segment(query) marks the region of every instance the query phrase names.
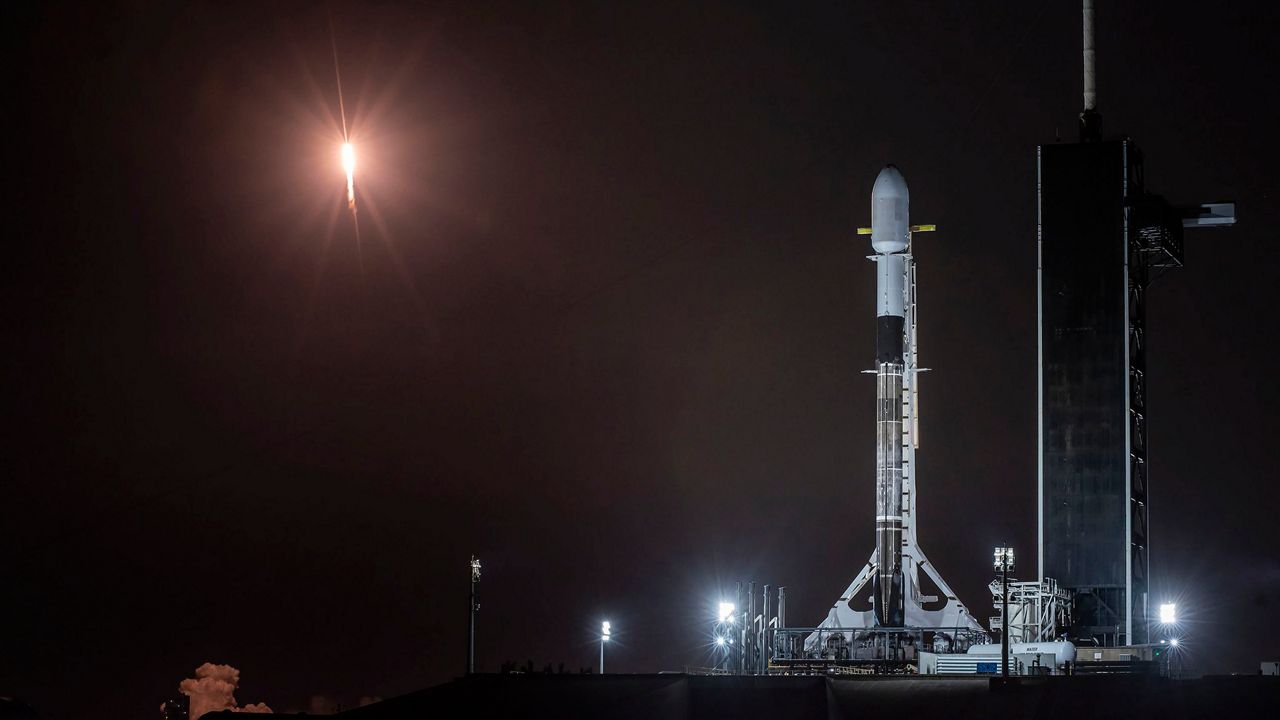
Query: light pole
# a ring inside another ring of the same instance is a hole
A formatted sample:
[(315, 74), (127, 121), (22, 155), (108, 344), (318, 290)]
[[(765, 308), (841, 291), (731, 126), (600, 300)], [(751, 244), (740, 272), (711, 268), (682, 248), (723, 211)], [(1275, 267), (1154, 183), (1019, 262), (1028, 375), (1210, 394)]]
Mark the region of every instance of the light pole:
[(1010, 621), (1008, 607), (1008, 572), (1014, 568), (1014, 550), (1010, 547), (996, 547), (994, 553), (994, 569), (1001, 572), (1002, 582), (1002, 624), (1001, 641), (1002, 663), (1002, 676), (1007, 678), (1009, 674), (1009, 631)]
[(604, 664), (605, 658), (605, 644), (609, 641), (611, 634), (611, 625), (609, 621), (604, 621), (602, 624), (600, 650), (600, 674), (603, 675), (605, 666)]
[(715, 629), (715, 642), (717, 650), (723, 656), (720, 660), (726, 671), (730, 670), (730, 648), (728, 647), (732, 642), (731, 628), (726, 626), (733, 624), (736, 607), (734, 603), (722, 601), (718, 604), (717, 623)]
[(1169, 649), (1165, 656), (1165, 676), (1174, 676), (1174, 659), (1173, 654), (1177, 652), (1179, 641), (1176, 637), (1170, 637), (1175, 632), (1177, 623), (1177, 609), (1175, 603), (1162, 603), (1159, 607), (1159, 621), (1165, 638), (1161, 640), (1162, 644), (1167, 642)]
[(476, 612), (479, 608), (477, 597), (477, 587), (481, 573), (481, 564), (478, 558), (473, 555), (469, 563), (470, 573), (469, 622), (467, 663), (466, 674), (474, 674), (475, 641)]

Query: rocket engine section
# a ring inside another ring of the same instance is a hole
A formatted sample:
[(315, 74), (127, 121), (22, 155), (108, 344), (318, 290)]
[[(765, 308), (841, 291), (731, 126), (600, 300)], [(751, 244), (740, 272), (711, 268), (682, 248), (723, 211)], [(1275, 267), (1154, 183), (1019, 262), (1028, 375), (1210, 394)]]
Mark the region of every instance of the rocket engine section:
[(882, 626), (899, 627), (904, 625), (902, 550), (903, 514), (903, 388), (907, 257), (903, 254), (909, 249), (909, 195), (904, 176), (891, 164), (880, 172), (872, 189), (872, 245), (877, 254), (877, 325), (876, 338), (877, 370), (876, 565), (873, 594), (877, 622)]

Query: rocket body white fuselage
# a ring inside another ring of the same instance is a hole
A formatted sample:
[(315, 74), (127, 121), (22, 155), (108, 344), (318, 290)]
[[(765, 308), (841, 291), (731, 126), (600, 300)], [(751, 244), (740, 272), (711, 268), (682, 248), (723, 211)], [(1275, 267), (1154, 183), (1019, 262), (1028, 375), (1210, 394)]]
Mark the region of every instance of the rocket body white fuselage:
[[(806, 638), (803, 648), (812, 656), (837, 658), (848, 652), (851, 643), (867, 643), (871, 637), (860, 632), (882, 628), (933, 629), (935, 647), (951, 647), (952, 641), (982, 639), (984, 631), (923, 552), (917, 538), (917, 498), (919, 431), (919, 396), (916, 283), (907, 186), (902, 174), (892, 165), (879, 172), (872, 190), (872, 228), (859, 228), (859, 236), (871, 233), (876, 267), (876, 501), (876, 545), (865, 565), (835, 602), (817, 630)], [(862, 597), (869, 585), (871, 606), (863, 610)], [(926, 589), (921, 582), (926, 579), (935, 587)], [(935, 229), (931, 226), (922, 226), (916, 232)]]
[(900, 627), (904, 622), (904, 588), (902, 560), (903, 532), (903, 401), (905, 362), (908, 252), (910, 248), (909, 195), (903, 175), (890, 164), (879, 173), (872, 190), (872, 247), (876, 251), (877, 277), (876, 366), (877, 370), (876, 565), (874, 604), (877, 620), (883, 626)]

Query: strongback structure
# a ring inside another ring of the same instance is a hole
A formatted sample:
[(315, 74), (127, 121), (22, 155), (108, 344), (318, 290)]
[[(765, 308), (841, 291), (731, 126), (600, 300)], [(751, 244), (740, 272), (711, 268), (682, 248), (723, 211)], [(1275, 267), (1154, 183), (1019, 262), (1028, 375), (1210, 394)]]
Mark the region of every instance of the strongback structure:
[(1177, 209), (1146, 190), (1141, 153), (1129, 138), (1102, 142), (1094, 82), (1093, 3), (1084, 2), (1084, 102), (1080, 143), (1041, 145), (1038, 150), (1037, 180), (1038, 250), (1038, 427), (1039, 579), (1053, 578), (1073, 595), (1073, 637), (1091, 637), (1104, 646), (1149, 643), (1149, 514), (1147, 436), (1145, 303), (1148, 284), (1166, 270), (1182, 266), (1182, 228), (1232, 225), (1234, 204), (1204, 205), (1189, 211)]

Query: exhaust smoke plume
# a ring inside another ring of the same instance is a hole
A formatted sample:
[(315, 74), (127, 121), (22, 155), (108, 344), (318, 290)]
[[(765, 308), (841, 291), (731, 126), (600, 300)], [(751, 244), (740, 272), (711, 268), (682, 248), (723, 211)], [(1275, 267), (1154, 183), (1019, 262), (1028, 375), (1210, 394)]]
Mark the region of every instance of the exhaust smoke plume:
[(270, 713), (273, 711), (264, 703), (256, 703), (238, 707), (233, 693), (238, 687), (240, 671), (228, 665), (219, 665), (206, 662), (195, 670), (195, 677), (183, 680), (179, 686), (179, 691), (190, 698), (189, 720), (196, 720), (206, 713), (224, 710), (253, 713)]

